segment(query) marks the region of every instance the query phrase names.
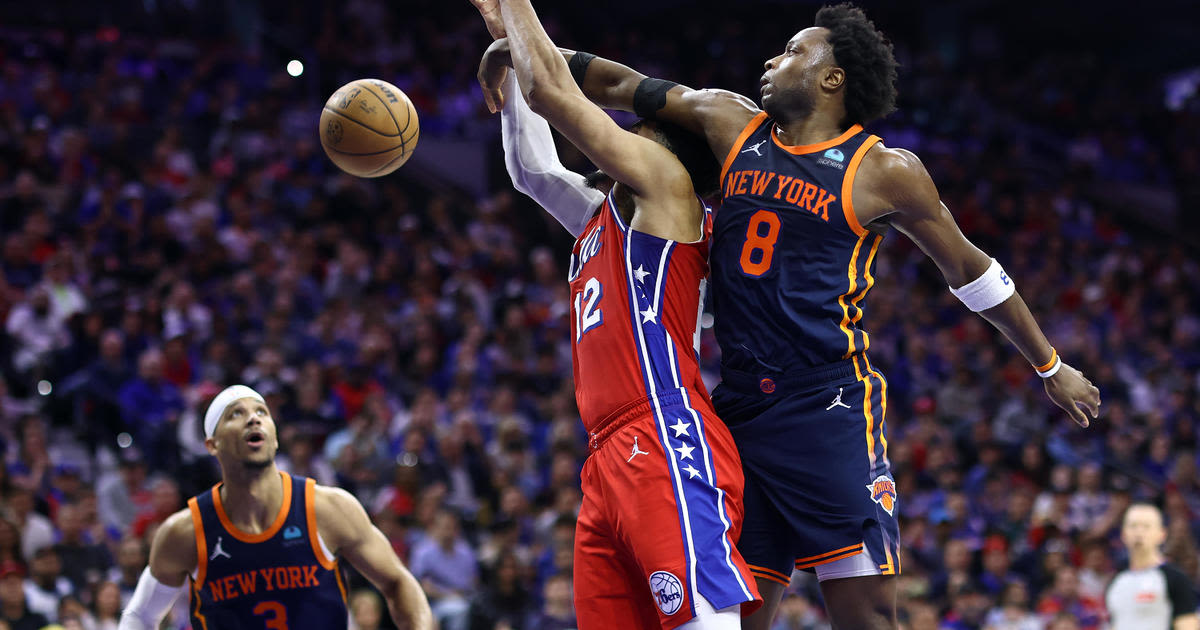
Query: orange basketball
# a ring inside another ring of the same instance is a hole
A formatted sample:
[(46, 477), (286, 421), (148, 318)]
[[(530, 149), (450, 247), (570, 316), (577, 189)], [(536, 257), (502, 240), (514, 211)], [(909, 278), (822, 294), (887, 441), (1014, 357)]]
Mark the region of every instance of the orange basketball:
[(320, 141), (327, 155), (337, 166), (346, 172), (361, 177), (379, 177), (393, 172), (407, 161), (417, 144), (419, 133), (418, 115), (409, 98), (395, 86), (379, 79), (359, 79), (342, 86), (327, 100), (320, 118)]

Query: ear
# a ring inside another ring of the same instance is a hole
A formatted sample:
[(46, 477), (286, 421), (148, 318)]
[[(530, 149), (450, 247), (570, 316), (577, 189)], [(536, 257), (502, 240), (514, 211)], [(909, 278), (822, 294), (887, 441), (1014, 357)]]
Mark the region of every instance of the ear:
[(825, 88), (830, 91), (835, 91), (843, 86), (845, 81), (845, 72), (842, 68), (835, 66), (831, 66), (827, 70), (821, 84)]
[(206, 438), (204, 443), (207, 451), (209, 452), (209, 454), (215, 457), (217, 454), (217, 450), (215, 438), (211, 437)]

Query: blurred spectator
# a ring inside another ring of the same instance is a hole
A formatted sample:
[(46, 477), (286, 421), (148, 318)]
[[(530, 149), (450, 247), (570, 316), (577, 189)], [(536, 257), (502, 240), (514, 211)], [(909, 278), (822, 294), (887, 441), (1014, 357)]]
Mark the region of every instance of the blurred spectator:
[(27, 605), (23, 581), (24, 572), (20, 565), (10, 562), (0, 564), (0, 620), (6, 623), (14, 630), (39, 630), (50, 622), (44, 615), (31, 611)]
[(127, 604), (135, 589), (139, 578), (148, 561), (147, 547), (141, 538), (130, 536), (121, 540), (118, 546), (116, 556), (116, 566), (112, 567), (106, 577), (106, 582), (117, 585), (119, 598), (119, 608), (123, 608)]
[(495, 630), (502, 627), (515, 628), (523, 628), (526, 620), (533, 612), (533, 599), (525, 584), (523, 569), (514, 553), (503, 553), (496, 561), (493, 567), (483, 579), (483, 588), (475, 593), (470, 604), (468, 629), (473, 630)]
[(1126, 512), (1121, 532), (1121, 539), (1129, 554), (1129, 567), (1116, 575), (1104, 596), (1112, 630), (1180, 630), (1200, 627), (1194, 581), (1174, 566), (1165, 562), (1160, 548), (1167, 536), (1161, 513), (1157, 507), (1144, 503), (1135, 503)]
[(155, 347), (143, 352), (138, 361), (138, 376), (123, 387), (119, 394), (120, 405), (127, 423), (132, 427), (136, 439), (152, 470), (161, 470), (173, 461), (176, 448), (174, 426), (184, 409), (184, 404), (179, 388), (164, 379), (164, 357), (162, 351)]
[(49, 519), (35, 511), (35, 498), (32, 492), (24, 488), (14, 488), (10, 495), (7, 505), (9, 511), (7, 515), (18, 529), (21, 546), (22, 561), (32, 558), (37, 550), (54, 544), (55, 534), (53, 526)]
[(117, 630), (120, 614), (124, 604), (119, 586), (111, 581), (106, 581), (96, 584), (92, 610), (95, 621), (95, 630)]
[(150, 482), (150, 504), (138, 514), (131, 527), (132, 535), (139, 537), (148, 537), (148, 534), (168, 517), (183, 507), (184, 503), (180, 494), (179, 486), (174, 480), (164, 477), (160, 477)]
[(547, 579), (543, 587), (542, 598), (543, 604), (540, 613), (536, 614), (528, 626), (530, 630), (569, 630), (577, 626), (573, 605), (571, 578), (566, 574), (556, 574)]
[(350, 630), (379, 630), (384, 614), (382, 598), (374, 591), (369, 589), (363, 589), (354, 592), (351, 596), (349, 602), (349, 610), (351, 619)]
[(87, 529), (82, 505), (74, 503), (66, 503), (58, 507), (57, 521), (59, 534), (58, 543), (53, 547), (63, 564), (62, 573), (70, 582), (76, 592), (83, 592), (87, 587), (101, 579), (112, 564), (112, 557), (103, 540), (91, 540)]
[(450, 510), (439, 510), (434, 517), (427, 537), (414, 546), (409, 568), (415, 577), (420, 580), (433, 608), (434, 615), (447, 630), (465, 630), (468, 620), (468, 604), (467, 595), (475, 589), (477, 576), (477, 563), (475, 554), (466, 540), (461, 537), (458, 517)]
[(36, 551), (29, 565), (30, 574), (24, 583), (25, 600), (29, 610), (42, 615), (54, 623), (58, 621), (59, 600), (73, 594), (75, 589), (71, 582), (62, 574), (63, 564), (59, 555), (53, 547), (44, 547)]
[(118, 451), (119, 466), (117, 471), (106, 474), (99, 479), (97, 491), (100, 517), (105, 526), (119, 532), (127, 531), (149, 500), (149, 494), (145, 486), (146, 480), (146, 466), (139, 448), (129, 447)]

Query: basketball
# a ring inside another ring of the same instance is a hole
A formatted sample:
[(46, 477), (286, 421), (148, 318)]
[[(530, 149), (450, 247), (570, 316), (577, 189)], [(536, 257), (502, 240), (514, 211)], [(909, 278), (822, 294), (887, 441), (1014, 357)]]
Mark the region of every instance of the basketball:
[(321, 143), (327, 155), (340, 169), (355, 176), (367, 178), (384, 176), (393, 172), (408, 160), (416, 146), (419, 134), (418, 113), (409, 98), (395, 86), (379, 79), (359, 79), (346, 84), (333, 93), (325, 104), (320, 118), (319, 131)]

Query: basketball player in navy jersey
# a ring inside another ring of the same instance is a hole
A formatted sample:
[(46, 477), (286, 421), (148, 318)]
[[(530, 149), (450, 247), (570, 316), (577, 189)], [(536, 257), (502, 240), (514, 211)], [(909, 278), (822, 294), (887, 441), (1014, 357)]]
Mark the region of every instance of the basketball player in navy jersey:
[(193, 630), (322, 630), (347, 628), (348, 617), (339, 562), (344, 557), (382, 592), (398, 628), (428, 630), (434, 628), (432, 613), (423, 592), (355, 498), (344, 490), (317, 485), (313, 480), (282, 473), (274, 466), (278, 443), (275, 423), (262, 397), (250, 387), (236, 385), (223, 390), (210, 405), (205, 416), (206, 448), (219, 460), (223, 481), (204, 493), (189, 500), (187, 508), (169, 517), (155, 535), (148, 564), (120, 621), (119, 630), (153, 630), (158, 626), (188, 581)]
[[(749, 99), (727, 91), (690, 89), (588, 54), (563, 51), (587, 96), (597, 104), (675, 123), (705, 137), (715, 156), (722, 161), (723, 204), (716, 214), (710, 260), (716, 335), (722, 350), (722, 383), (713, 393), (715, 408), (734, 434), (745, 470), (745, 525), (738, 545), (755, 575), (766, 604), (743, 624), (745, 628), (768, 629), (793, 568), (816, 570), (834, 628), (897, 628), (895, 575), (900, 572), (895, 488), (887, 458), (885, 422), (887, 383), (867, 359), (869, 339), (863, 325), (864, 297), (875, 281), (873, 263), (882, 235), (893, 227), (913, 240), (938, 266), (955, 296), (1005, 334), (1041, 376), (1048, 396), (1084, 428), (1099, 413), (1099, 392), (1083, 375), (1059, 359), (999, 263), (973, 245), (959, 230), (921, 161), (908, 150), (886, 147), (862, 128), (894, 109), (896, 64), (890, 44), (859, 9), (845, 4), (819, 10), (815, 26), (796, 33), (766, 65), (761, 84), (763, 112)], [(480, 71), (490, 101), (504, 102), (494, 73)]]

